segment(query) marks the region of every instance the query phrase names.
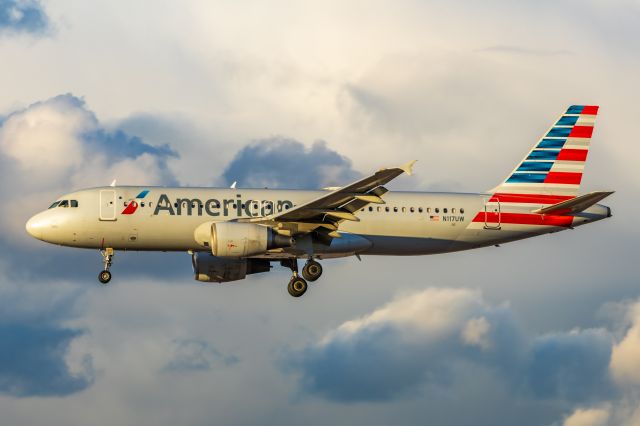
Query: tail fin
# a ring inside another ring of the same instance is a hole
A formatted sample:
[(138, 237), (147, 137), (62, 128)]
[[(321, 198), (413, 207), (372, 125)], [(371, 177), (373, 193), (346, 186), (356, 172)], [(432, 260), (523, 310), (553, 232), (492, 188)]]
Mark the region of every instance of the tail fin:
[(505, 181), (492, 190), (493, 193), (544, 195), (573, 197), (577, 195), (582, 176), (596, 117), (599, 106), (572, 105), (559, 118), (531, 150)]

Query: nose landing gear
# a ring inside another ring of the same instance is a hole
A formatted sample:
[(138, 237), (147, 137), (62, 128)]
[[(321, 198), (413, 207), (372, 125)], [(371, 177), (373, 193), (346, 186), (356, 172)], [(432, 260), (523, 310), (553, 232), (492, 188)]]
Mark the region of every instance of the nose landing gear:
[(99, 251), (103, 258), (104, 270), (99, 273), (98, 279), (101, 284), (107, 284), (111, 279), (112, 275), (110, 271), (110, 267), (111, 267), (114, 254), (114, 250), (111, 248), (107, 248)]

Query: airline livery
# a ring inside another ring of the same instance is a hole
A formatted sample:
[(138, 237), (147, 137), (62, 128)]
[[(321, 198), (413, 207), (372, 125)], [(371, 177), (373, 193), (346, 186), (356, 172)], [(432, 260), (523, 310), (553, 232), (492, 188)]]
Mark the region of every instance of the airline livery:
[[(100, 249), (105, 266), (99, 275), (99, 281), (105, 284), (110, 281), (115, 250), (182, 251), (191, 253), (195, 280), (218, 283), (240, 280), (251, 274), (268, 272), (275, 261), (292, 270), (287, 291), (296, 298), (307, 291), (307, 281), (315, 281), (322, 275), (322, 267), (318, 260), (360, 255), (420, 255), (453, 252), (494, 245), (564, 230), (610, 217), (610, 208), (596, 203), (613, 193), (607, 190), (578, 195), (598, 107), (576, 105), (568, 108), (534, 146), (506, 179), (492, 190), (482, 193), (438, 193), (389, 191), (383, 186), (403, 173), (411, 174), (414, 161), (399, 167), (382, 169), (347, 186), (312, 191), (302, 190), (191, 188), (113, 186), (85, 189), (62, 196), (46, 210), (33, 216), (25, 225), (29, 234), (42, 241), (65, 246)], [(306, 261), (299, 275), (298, 258)]]

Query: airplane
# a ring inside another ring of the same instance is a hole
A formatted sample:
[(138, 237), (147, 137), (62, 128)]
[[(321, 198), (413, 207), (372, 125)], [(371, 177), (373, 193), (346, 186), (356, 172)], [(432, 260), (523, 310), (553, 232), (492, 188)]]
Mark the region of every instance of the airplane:
[[(289, 190), (230, 188), (147, 187), (114, 185), (80, 190), (60, 197), (48, 209), (33, 216), (26, 224), (26, 231), (37, 239), (57, 245), (101, 250), (104, 266), (98, 278), (104, 285), (111, 280), (111, 268), (116, 250), (188, 252), (191, 256), (195, 280), (220, 283), (245, 279), (247, 275), (269, 272), (274, 262), (290, 268), (292, 275), (287, 287), (291, 296), (300, 297), (307, 291), (308, 283), (320, 279), (323, 269), (318, 260), (351, 256), (376, 255), (422, 255), (453, 252), (491, 246), (569, 229), (611, 217), (611, 208), (597, 203), (614, 192), (600, 191), (577, 195), (599, 107), (594, 105), (572, 105), (560, 116), (502, 183), (489, 191), (478, 193), (448, 193), (389, 191), (384, 185), (404, 173), (411, 175), (415, 160), (394, 168), (385, 168), (345, 186), (313, 190)], [(299, 274), (298, 258), (306, 261)]]

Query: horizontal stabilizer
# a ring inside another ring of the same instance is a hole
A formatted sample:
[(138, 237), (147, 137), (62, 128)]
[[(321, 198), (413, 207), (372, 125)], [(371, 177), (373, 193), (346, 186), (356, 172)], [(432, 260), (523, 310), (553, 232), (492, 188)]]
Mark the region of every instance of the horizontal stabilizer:
[(596, 191), (549, 206), (539, 209), (533, 211), (533, 213), (544, 214), (550, 214), (561, 215), (577, 213), (585, 210), (615, 192), (616, 191)]

